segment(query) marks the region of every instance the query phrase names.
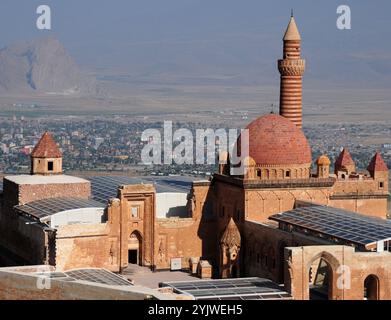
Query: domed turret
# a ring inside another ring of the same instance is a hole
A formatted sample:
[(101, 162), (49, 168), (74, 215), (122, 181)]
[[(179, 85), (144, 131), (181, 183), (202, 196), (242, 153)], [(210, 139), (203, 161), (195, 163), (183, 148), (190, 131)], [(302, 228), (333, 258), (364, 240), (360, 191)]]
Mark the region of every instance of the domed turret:
[(329, 158), (325, 155), (323, 155), (319, 157), (316, 162), (317, 166), (317, 174), (318, 178), (328, 178), (330, 174), (330, 166), (331, 162)]

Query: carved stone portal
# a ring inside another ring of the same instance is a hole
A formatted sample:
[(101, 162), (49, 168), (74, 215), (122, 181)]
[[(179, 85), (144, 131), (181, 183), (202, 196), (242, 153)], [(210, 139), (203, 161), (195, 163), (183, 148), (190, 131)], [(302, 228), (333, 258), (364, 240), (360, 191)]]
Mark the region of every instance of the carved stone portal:
[(239, 276), (239, 256), (241, 244), (241, 238), (239, 230), (233, 219), (231, 218), (221, 238), (220, 243), (220, 274), (221, 278), (231, 278)]

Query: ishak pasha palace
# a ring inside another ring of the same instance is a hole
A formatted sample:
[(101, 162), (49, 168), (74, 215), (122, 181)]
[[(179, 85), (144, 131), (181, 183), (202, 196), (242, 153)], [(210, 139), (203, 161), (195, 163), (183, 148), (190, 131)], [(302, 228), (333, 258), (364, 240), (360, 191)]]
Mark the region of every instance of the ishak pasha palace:
[[(138, 299), (154, 297), (160, 299), (277, 299), (386, 300), (391, 298), (391, 221), (387, 219), (387, 203), (389, 195), (388, 167), (378, 152), (369, 160), (366, 172), (356, 170), (355, 161), (347, 149), (343, 150), (333, 165), (326, 154), (314, 159), (307, 139), (302, 130), (302, 81), (306, 62), (301, 55), (301, 37), (293, 15), (283, 38), (283, 56), (278, 62), (278, 70), (281, 76), (279, 114), (261, 115), (248, 124), (249, 140), (249, 156), (245, 160), (245, 175), (231, 175), (230, 154), (220, 153), (218, 170), (209, 180), (193, 181), (188, 177), (133, 178), (120, 176), (99, 176), (77, 177), (64, 175), (62, 171), (62, 153), (50, 133), (45, 132), (31, 154), (31, 175), (4, 176), (0, 200), (0, 263), (0, 299), (59, 299), (92, 297)], [(131, 270), (144, 270), (146, 278), (160, 273), (162, 281), (156, 288), (148, 288), (132, 280)], [(35, 284), (38, 276), (50, 278), (52, 290), (38, 290)], [(166, 281), (163, 274), (186, 274), (186, 281)]]

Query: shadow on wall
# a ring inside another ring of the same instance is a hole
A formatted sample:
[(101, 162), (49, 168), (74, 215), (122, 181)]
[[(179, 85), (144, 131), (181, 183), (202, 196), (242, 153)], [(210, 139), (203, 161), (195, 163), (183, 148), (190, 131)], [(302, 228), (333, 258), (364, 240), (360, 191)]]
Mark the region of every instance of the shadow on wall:
[(201, 217), (199, 227), (197, 234), (202, 241), (202, 254), (201, 259), (210, 261), (212, 264), (212, 268), (213, 272), (212, 277), (217, 278), (219, 274), (218, 265), (218, 254), (219, 250), (218, 246), (217, 229), (216, 220), (213, 214), (214, 207), (213, 206), (215, 197), (213, 193), (213, 188), (212, 185), (209, 189), (205, 199), (201, 214)]

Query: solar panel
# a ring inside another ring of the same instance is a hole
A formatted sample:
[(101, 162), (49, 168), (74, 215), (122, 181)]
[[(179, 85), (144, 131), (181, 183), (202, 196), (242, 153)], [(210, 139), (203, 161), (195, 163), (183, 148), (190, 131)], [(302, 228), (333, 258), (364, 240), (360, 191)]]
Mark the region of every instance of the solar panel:
[(169, 287), (173, 288), (175, 292), (192, 295), (197, 300), (246, 300), (277, 299), (291, 299), (290, 294), (282, 290), (280, 286), (268, 279), (256, 278), (236, 278), (234, 279), (202, 280), (192, 282), (187, 281), (181, 282), (166, 282), (158, 284), (161, 287)]
[(65, 274), (70, 277), (76, 280), (88, 281), (91, 282), (109, 285), (124, 286), (128, 286), (133, 285), (129, 281), (122, 277), (107, 270), (103, 269), (78, 269), (74, 270), (66, 271)]
[(123, 185), (146, 184), (154, 184), (157, 192), (159, 193), (164, 192), (183, 192), (188, 193), (191, 187), (192, 181), (190, 177), (153, 177), (151, 176), (139, 178), (135, 177), (119, 176), (88, 176), (90, 177), (83, 177), (91, 182), (92, 199), (93, 199), (102, 203), (106, 203), (111, 198), (117, 197), (118, 193), (118, 188)]
[(35, 275), (46, 278), (55, 279), (61, 279), (59, 280), (68, 279), (73, 280), (73, 279), (68, 277), (65, 273), (59, 272), (36, 272)]
[(107, 270), (103, 269), (77, 269), (64, 272), (38, 272), (34, 274), (38, 276), (62, 281), (78, 281), (78, 280), (109, 285), (116, 286), (128, 286), (132, 285), (129, 281), (118, 275)]
[(65, 211), (83, 208), (103, 208), (104, 206), (100, 203), (94, 200), (68, 197), (69, 198), (51, 198), (30, 202), (24, 205), (15, 206), (15, 209), (26, 214), (33, 216), (39, 219), (48, 216), (64, 211)]
[(270, 219), (313, 231), (332, 237), (357, 244), (365, 247), (370, 244), (374, 244), (380, 241), (384, 241), (391, 240), (391, 221), (383, 219), (372, 217), (341, 209), (326, 206), (315, 205), (302, 207), (286, 212), (271, 216)]

